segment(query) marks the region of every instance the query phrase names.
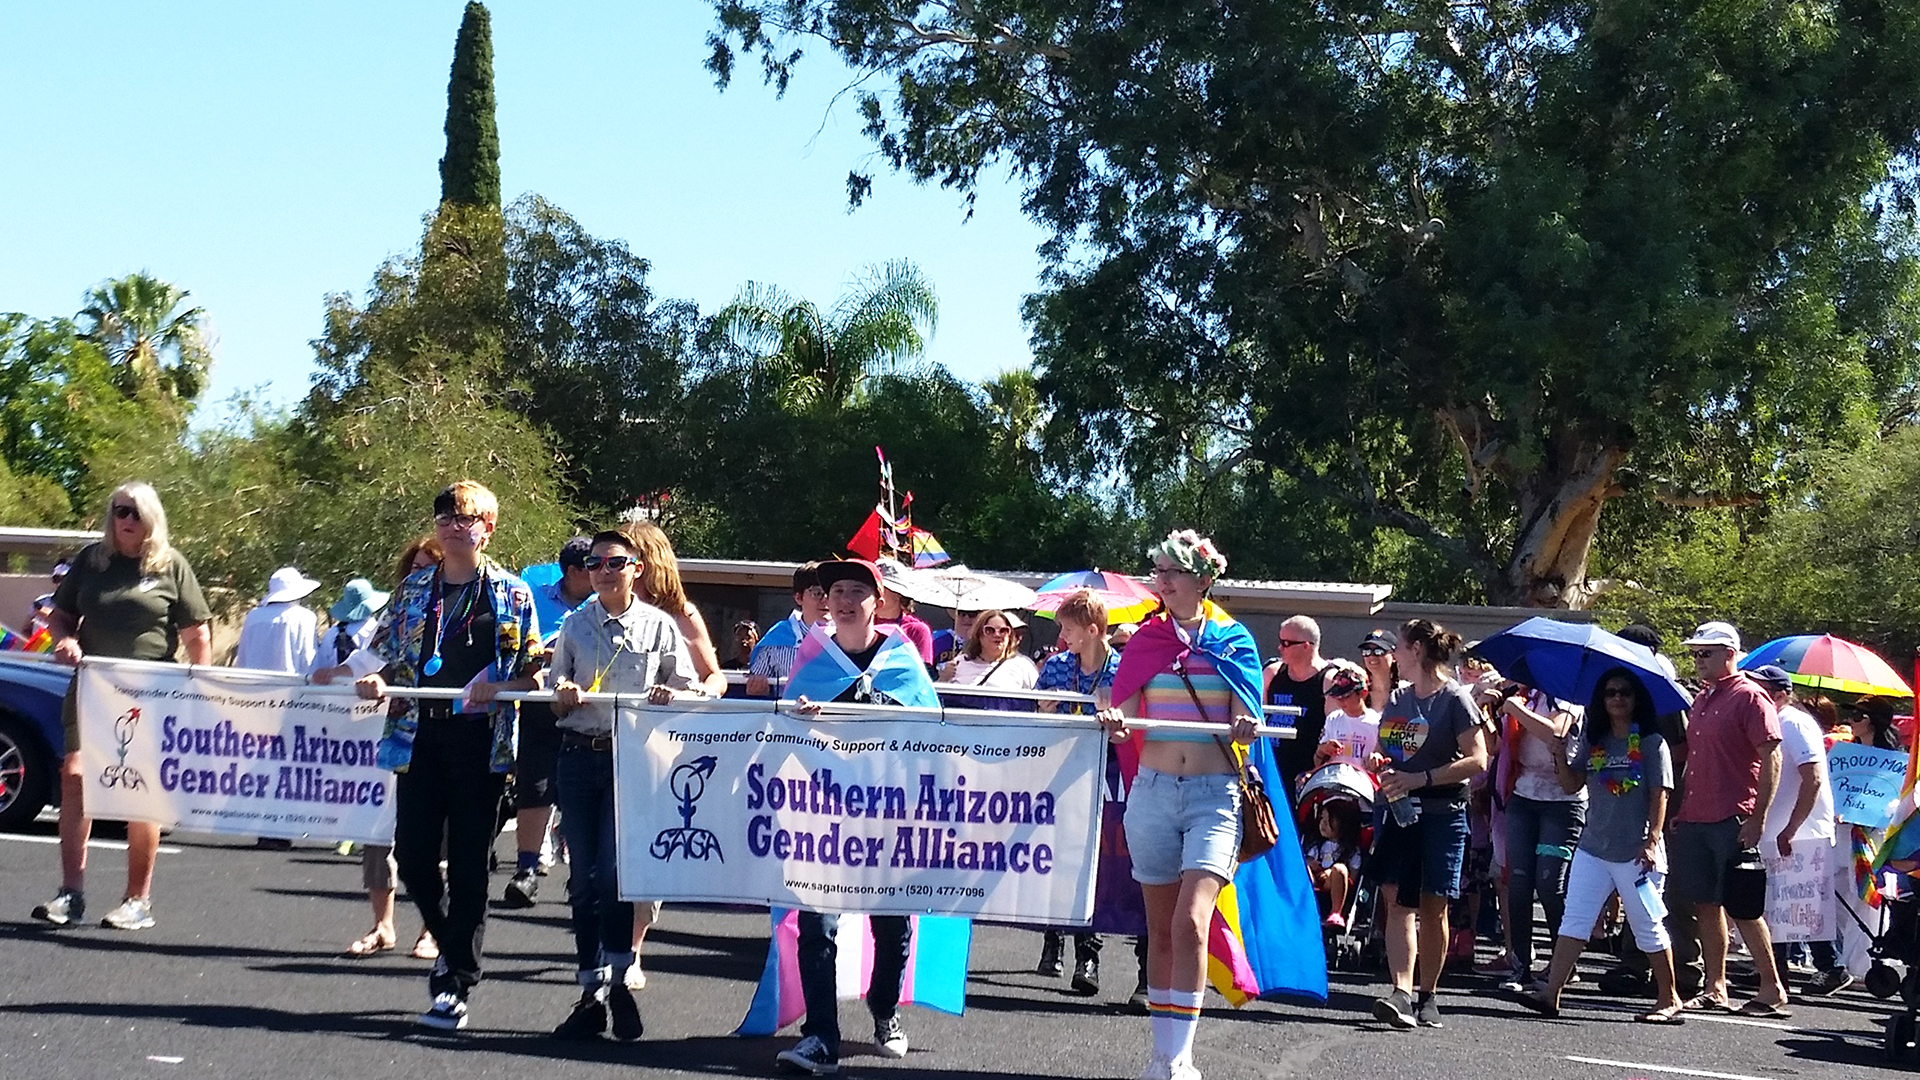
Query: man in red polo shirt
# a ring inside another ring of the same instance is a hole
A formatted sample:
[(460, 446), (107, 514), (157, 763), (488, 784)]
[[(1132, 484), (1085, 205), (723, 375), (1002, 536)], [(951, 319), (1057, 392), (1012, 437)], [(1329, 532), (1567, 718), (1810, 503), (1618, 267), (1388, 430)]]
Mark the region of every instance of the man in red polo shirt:
[[(1706, 973), (1703, 990), (1687, 1007), (1731, 1012), (1726, 971), (1728, 904), (1735, 900), (1736, 915), (1749, 906), (1728, 895), (1728, 868), (1741, 854), (1756, 851), (1779, 778), (1781, 730), (1773, 701), (1764, 688), (1734, 667), (1741, 653), (1740, 635), (1730, 623), (1703, 623), (1685, 643), (1705, 688), (1694, 700), (1688, 727), (1688, 748), (1681, 805), (1668, 832), (1670, 875), (1667, 892), (1673, 903), (1693, 906)], [(1757, 997), (1737, 1010), (1744, 1015), (1775, 1017), (1787, 1016), (1785, 988), (1779, 976), (1764, 918), (1757, 914), (1733, 919), (1752, 957), (1758, 981)]]

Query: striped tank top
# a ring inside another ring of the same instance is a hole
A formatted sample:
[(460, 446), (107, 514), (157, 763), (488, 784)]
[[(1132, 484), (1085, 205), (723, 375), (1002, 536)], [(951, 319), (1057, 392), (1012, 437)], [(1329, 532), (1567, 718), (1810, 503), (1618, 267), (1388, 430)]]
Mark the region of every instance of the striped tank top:
[[(1207, 722), (1220, 725), (1224, 736), (1234, 709), (1234, 696), (1228, 683), (1218, 672), (1211, 659), (1198, 652), (1192, 652), (1181, 662), (1195, 694), (1190, 695), (1180, 676), (1172, 671), (1164, 671), (1153, 676), (1142, 691), (1140, 714), (1142, 718)], [(1212, 742), (1212, 734), (1192, 731), (1149, 731), (1144, 734), (1148, 741)], [(1196, 695), (1204, 709), (1204, 714), (1194, 706)]]

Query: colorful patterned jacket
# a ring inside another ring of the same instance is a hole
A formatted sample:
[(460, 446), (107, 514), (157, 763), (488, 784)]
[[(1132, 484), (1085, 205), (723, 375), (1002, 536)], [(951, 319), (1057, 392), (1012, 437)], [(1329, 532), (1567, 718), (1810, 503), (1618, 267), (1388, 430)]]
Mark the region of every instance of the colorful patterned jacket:
[[(484, 554), (480, 561), (481, 581), (491, 603), (497, 627), (496, 656), (488, 678), (493, 681), (508, 681), (535, 670), (541, 655), (538, 621), (530, 588), (518, 577)], [(372, 650), (388, 662), (387, 681), (394, 686), (418, 686), (425, 629), (431, 616), (440, 570), (431, 566), (410, 574), (396, 591), (376, 635)], [(377, 750), (377, 764), (383, 768), (402, 773), (408, 766), (419, 721), (417, 703), (411, 698), (392, 698), (384, 734)], [(515, 758), (518, 703), (496, 702), (487, 707), (494, 720), (491, 768), (496, 774), (510, 771)]]

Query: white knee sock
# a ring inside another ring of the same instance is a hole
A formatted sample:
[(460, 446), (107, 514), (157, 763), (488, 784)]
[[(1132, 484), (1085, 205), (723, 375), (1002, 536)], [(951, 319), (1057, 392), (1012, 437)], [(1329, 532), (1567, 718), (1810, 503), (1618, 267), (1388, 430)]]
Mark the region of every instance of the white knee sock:
[(1173, 992), (1169, 989), (1150, 986), (1148, 992), (1148, 1006), (1152, 1036), (1154, 1057), (1171, 1059), (1173, 1036), (1169, 1008)]
[(1175, 991), (1169, 994), (1168, 1019), (1170, 1026), (1169, 1059), (1177, 1062), (1191, 1062), (1193, 1047), (1204, 991), (1183, 992)]

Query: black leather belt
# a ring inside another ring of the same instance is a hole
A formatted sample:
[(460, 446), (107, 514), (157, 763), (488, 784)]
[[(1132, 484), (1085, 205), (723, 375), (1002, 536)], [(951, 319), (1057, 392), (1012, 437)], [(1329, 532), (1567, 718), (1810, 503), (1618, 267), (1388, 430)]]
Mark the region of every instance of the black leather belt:
[(490, 719), (489, 714), (483, 712), (477, 713), (455, 712), (453, 702), (428, 700), (419, 703), (418, 714), (421, 719), (432, 720), (465, 719)]
[(598, 752), (611, 752), (613, 745), (612, 735), (592, 736), (572, 731), (562, 731), (562, 747), (582, 748)]

